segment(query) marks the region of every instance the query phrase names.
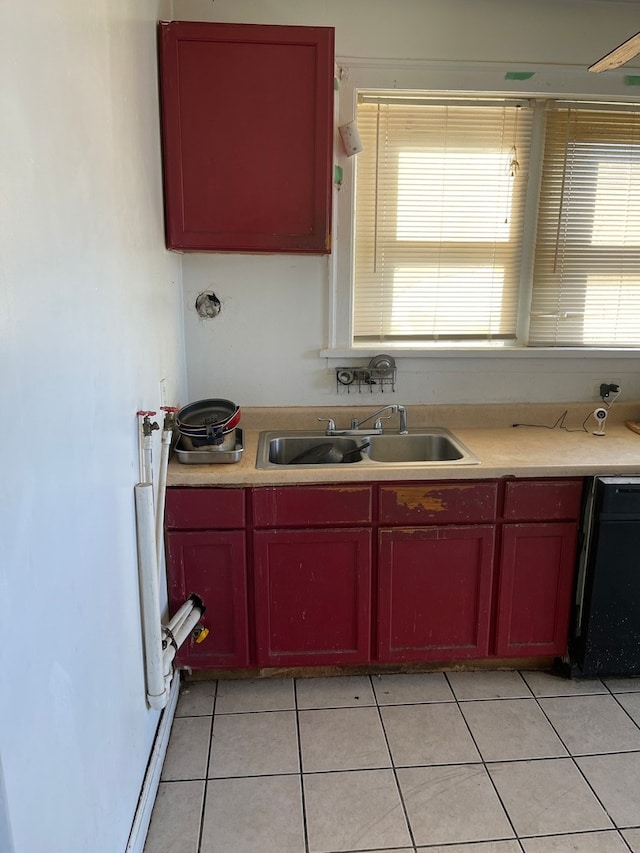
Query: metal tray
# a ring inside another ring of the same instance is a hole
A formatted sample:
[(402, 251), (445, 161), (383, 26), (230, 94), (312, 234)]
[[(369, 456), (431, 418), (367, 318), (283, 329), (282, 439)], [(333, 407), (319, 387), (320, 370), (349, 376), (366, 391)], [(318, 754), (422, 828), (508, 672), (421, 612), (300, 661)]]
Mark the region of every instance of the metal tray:
[(236, 437), (236, 442), (235, 449), (231, 451), (193, 450), (187, 450), (182, 447), (182, 436), (176, 445), (176, 454), (179, 462), (186, 464), (228, 464), (240, 461), (243, 451), (243, 430), (237, 427), (235, 431)]

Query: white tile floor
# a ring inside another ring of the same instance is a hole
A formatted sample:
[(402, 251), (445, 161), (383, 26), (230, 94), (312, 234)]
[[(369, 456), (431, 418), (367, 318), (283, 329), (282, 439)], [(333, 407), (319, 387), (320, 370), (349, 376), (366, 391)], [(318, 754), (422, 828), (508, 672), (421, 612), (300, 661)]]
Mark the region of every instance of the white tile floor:
[(459, 672), (448, 673), (184, 683), (144, 853), (348, 853), (364, 851), (459, 853), (640, 853), (640, 678), (576, 682), (539, 672)]

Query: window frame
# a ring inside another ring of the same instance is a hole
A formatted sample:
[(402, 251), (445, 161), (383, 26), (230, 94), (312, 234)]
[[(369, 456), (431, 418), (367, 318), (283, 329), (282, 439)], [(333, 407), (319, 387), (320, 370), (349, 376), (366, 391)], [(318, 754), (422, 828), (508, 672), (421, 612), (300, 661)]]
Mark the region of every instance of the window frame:
[[(336, 60), (338, 87), (336, 110), (335, 163), (342, 168), (342, 180), (334, 195), (334, 250), (330, 257), (328, 338), (327, 347), (321, 351), (320, 356), (342, 358), (376, 355), (382, 347), (398, 357), (567, 357), (637, 357), (640, 348), (584, 347), (533, 347), (524, 343), (528, 334), (537, 204), (542, 168), (545, 104), (549, 99), (638, 103), (619, 76), (595, 75), (580, 67), (527, 65), (528, 79), (506, 81), (505, 73), (515, 70), (500, 63), (452, 63), (408, 62), (341, 57)], [(358, 92), (385, 90), (418, 90), (434, 96), (492, 96), (510, 98), (525, 97), (536, 102), (534, 119), (521, 272), (516, 341), (450, 344), (428, 343), (414, 345), (369, 342), (365, 344), (353, 343), (353, 289), (352, 285), (355, 157), (346, 157), (337, 128), (355, 118)]]

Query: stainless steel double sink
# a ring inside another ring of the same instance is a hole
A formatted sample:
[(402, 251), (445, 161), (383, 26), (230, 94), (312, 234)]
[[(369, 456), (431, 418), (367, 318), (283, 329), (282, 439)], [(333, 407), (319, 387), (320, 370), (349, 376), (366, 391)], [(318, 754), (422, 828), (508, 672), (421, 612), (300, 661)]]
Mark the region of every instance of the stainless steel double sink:
[(421, 467), (480, 464), (480, 460), (449, 430), (444, 428), (412, 429), (405, 434), (391, 433), (373, 434), (329, 435), (316, 431), (267, 431), (260, 433), (256, 465), (258, 469), (282, 468), (287, 466), (309, 468), (332, 468), (346, 464), (361, 466), (386, 468), (390, 466)]

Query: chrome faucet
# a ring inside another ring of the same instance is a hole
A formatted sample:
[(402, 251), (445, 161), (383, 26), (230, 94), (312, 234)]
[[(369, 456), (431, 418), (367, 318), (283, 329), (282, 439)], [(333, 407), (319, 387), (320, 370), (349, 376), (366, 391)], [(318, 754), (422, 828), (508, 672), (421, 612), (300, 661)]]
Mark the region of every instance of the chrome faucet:
[(360, 420), (353, 418), (351, 422), (351, 430), (361, 430), (362, 425), (373, 418), (376, 418), (375, 425), (375, 429), (382, 429), (381, 419), (380, 415), (385, 411), (389, 411), (387, 418), (394, 414), (399, 414), (399, 434), (405, 434), (408, 432), (407, 423), (407, 418), (406, 407), (399, 405), (387, 405), (377, 410)]
[[(383, 431), (382, 424), (382, 420), (391, 417), (392, 414), (399, 414), (399, 434), (405, 434), (408, 432), (407, 423), (407, 413), (405, 407), (400, 405), (386, 405), (370, 414), (360, 420), (354, 417), (351, 421), (351, 427), (346, 429), (337, 429), (333, 418), (318, 418), (318, 421), (322, 421), (327, 422), (326, 435), (352, 435), (381, 434)], [(375, 417), (374, 426), (370, 428), (363, 428), (363, 424), (369, 421)], [(383, 418), (381, 414), (387, 411), (390, 413)]]

